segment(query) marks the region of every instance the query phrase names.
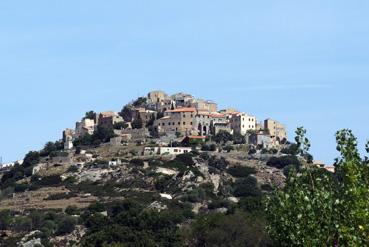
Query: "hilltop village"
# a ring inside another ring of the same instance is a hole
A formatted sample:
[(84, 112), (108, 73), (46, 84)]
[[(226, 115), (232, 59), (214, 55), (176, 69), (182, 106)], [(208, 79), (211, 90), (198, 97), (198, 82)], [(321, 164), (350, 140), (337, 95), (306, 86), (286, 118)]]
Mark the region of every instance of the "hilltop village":
[[(154, 152), (160, 154), (167, 152), (175, 154), (177, 152), (185, 152), (189, 149), (181, 149), (181, 147), (189, 147), (189, 143), (204, 143), (215, 137), (229, 134), (238, 138), (242, 144), (247, 144), (266, 149), (278, 148), (288, 140), (285, 126), (277, 121), (269, 119), (259, 122), (257, 118), (249, 113), (241, 112), (233, 108), (218, 110), (217, 103), (209, 100), (198, 99), (189, 94), (183, 93), (178, 93), (171, 96), (162, 91), (152, 91), (145, 97), (141, 97), (127, 105), (119, 112), (110, 111), (98, 113), (88, 112), (84, 118), (76, 123), (75, 129), (67, 129), (63, 131), (63, 141), (66, 150), (72, 149), (76, 140), (84, 140), (88, 136), (92, 136), (100, 130), (114, 132), (110, 139), (110, 143), (114, 145), (125, 145), (129, 142), (148, 143), (153, 143), (157, 144), (156, 148), (151, 147), (143, 150), (147, 152)], [(174, 142), (176, 147), (172, 148)]]
[[(212, 225), (209, 229), (224, 231), (217, 241), (222, 242), (233, 235), (240, 236), (239, 246), (258, 246), (260, 242), (266, 243), (260, 246), (271, 246), (262, 221), (264, 196), (269, 194), (275, 188), (282, 188), (290, 171), (299, 169), (312, 163), (313, 157), (309, 154), (300, 155), (298, 144), (288, 142), (285, 126), (275, 120), (267, 119), (261, 122), (253, 115), (233, 109), (219, 110), (215, 102), (195, 98), (189, 94), (179, 93), (170, 96), (161, 91), (154, 91), (125, 105), (119, 113), (111, 111), (98, 113), (90, 111), (71, 129), (64, 129), (62, 140), (46, 143), (42, 150), (28, 152), (24, 159), (0, 170), (0, 246), (110, 246), (116, 242), (129, 243), (125, 246), (203, 246), (202, 237), (211, 242), (214, 236), (205, 236), (198, 230), (202, 217), (213, 217), (216, 227)], [(228, 234), (228, 228), (236, 229), (234, 234)]]

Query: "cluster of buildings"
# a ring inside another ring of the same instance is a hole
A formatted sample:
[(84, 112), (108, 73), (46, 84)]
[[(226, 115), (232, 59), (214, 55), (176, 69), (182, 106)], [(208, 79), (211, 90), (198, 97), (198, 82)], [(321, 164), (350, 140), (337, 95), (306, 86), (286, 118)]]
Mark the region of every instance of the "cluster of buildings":
[[(135, 138), (173, 136), (179, 137), (194, 136), (210, 136), (218, 134), (221, 131), (229, 132), (230, 134), (247, 135), (247, 140), (254, 144), (266, 146), (277, 145), (287, 138), (285, 126), (275, 120), (267, 119), (262, 122), (258, 122), (257, 118), (250, 114), (232, 109), (218, 110), (218, 106), (215, 102), (208, 100), (198, 99), (189, 94), (179, 93), (172, 95), (168, 95), (162, 91), (151, 91), (147, 96), (143, 102), (137, 106), (130, 105), (129, 112), (124, 115), (112, 111), (95, 114), (93, 118), (84, 118), (76, 123), (75, 129), (66, 129), (63, 133), (63, 138), (65, 145), (65, 149), (71, 149), (73, 140), (88, 134), (92, 135), (97, 130), (98, 126), (102, 126), (115, 129), (117, 136), (127, 140)], [(139, 119), (140, 127), (135, 124)], [(121, 127), (118, 123), (124, 124), (124, 128)], [(115, 128), (115, 126), (120, 126), (120, 128)]]

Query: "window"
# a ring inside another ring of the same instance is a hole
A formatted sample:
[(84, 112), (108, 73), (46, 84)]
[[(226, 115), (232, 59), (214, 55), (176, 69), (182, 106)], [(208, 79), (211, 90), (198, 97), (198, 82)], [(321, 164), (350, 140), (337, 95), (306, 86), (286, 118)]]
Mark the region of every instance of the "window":
[(193, 122), (189, 123), (192, 125), (193, 125)]
[(171, 124), (169, 121), (168, 125), (170, 126)]
[(187, 117), (185, 116), (187, 115), (183, 114), (183, 118)]
[(193, 114), (191, 114), (191, 119), (193, 116)]
[(178, 122), (178, 125), (180, 125), (180, 122)]
[(186, 122), (183, 122), (183, 125), (186, 125)]

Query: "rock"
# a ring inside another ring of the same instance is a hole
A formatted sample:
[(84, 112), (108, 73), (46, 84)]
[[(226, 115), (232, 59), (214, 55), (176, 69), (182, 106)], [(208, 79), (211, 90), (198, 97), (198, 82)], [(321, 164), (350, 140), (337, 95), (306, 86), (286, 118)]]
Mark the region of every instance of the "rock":
[(176, 175), (177, 173), (177, 171), (165, 168), (159, 167), (158, 167), (156, 171), (156, 173), (161, 173), (167, 175)]
[(238, 203), (239, 201), (239, 199), (235, 197), (228, 197), (228, 199), (227, 197), (228, 201), (235, 203)]
[(167, 206), (166, 205), (162, 205), (160, 202), (156, 201), (152, 203), (151, 203), (148, 208), (150, 209), (154, 209), (159, 211), (159, 212), (163, 210), (166, 210), (167, 208)]
[(172, 200), (173, 198), (171, 195), (162, 193), (159, 195), (163, 198), (167, 198), (166, 199)]

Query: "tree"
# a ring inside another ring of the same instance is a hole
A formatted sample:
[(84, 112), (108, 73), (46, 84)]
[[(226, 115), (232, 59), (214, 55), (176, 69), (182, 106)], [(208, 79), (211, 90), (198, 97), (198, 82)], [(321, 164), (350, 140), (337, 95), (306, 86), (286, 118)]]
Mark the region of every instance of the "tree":
[(264, 224), (260, 217), (254, 217), (249, 214), (237, 211), (233, 214), (226, 215), (217, 213), (201, 215), (189, 228), (184, 227), (181, 231), (184, 246), (195, 246), (193, 247), (208, 246), (241, 247), (248, 246), (269, 246), (271, 245), (270, 241), (263, 230)]
[(143, 122), (141, 118), (139, 117), (135, 119), (132, 121), (132, 128), (135, 129), (141, 129), (143, 126)]
[(118, 122), (114, 124), (113, 128), (117, 130), (126, 129), (128, 126), (128, 124), (124, 122)]
[(229, 132), (222, 130), (220, 131), (219, 132), (219, 133), (214, 136), (213, 140), (218, 143), (225, 143), (229, 141), (232, 141), (233, 139), (233, 137)]
[(147, 102), (147, 98), (145, 97), (140, 97), (134, 101), (133, 104), (134, 107), (141, 107), (145, 106)]
[(96, 119), (96, 115), (98, 115), (93, 111), (88, 111), (90, 112), (86, 112), (85, 117), (87, 119), (95, 120)]
[(126, 105), (126, 107), (125, 105), (119, 114), (124, 120), (124, 121), (129, 122), (133, 121), (132, 120), (133, 114), (132, 105)]
[[(266, 209), (268, 221), (268, 232), (275, 241), (283, 246), (369, 246), (369, 167), (368, 158), (361, 159), (357, 149), (356, 139), (350, 130), (343, 130), (336, 133), (337, 149), (342, 155), (335, 161), (335, 174), (320, 168), (312, 167), (303, 168), (299, 173), (295, 172), (290, 175), (283, 190), (277, 191), (266, 200)], [(300, 144), (307, 143), (302, 139), (296, 138)]]

